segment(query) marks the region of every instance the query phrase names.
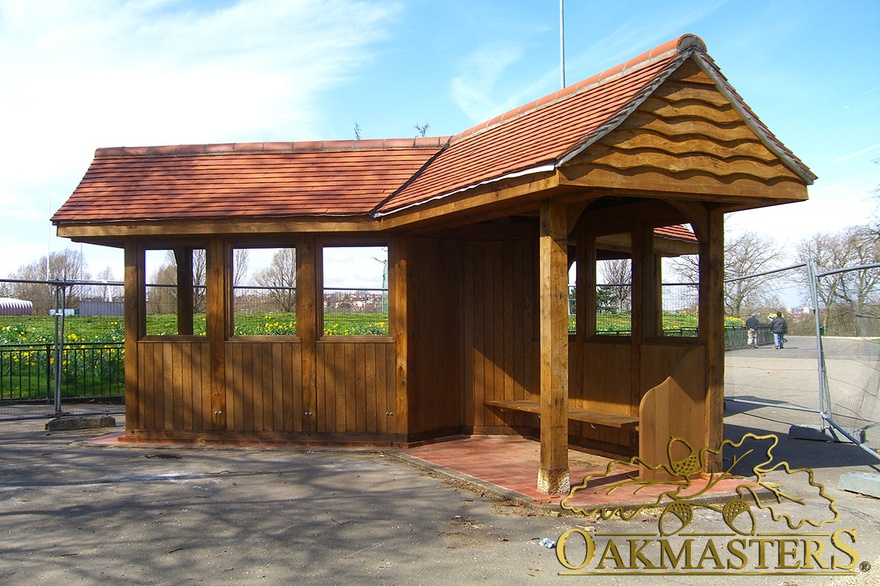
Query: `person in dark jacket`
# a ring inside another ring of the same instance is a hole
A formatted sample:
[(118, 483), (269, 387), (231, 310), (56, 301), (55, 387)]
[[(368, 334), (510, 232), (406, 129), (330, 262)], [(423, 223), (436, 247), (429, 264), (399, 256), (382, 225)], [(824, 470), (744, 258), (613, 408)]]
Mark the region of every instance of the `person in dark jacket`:
[(787, 332), (787, 323), (783, 317), (781, 312), (777, 312), (776, 316), (772, 321), (770, 325), (770, 331), (774, 334), (775, 349), (782, 349), (785, 340), (784, 336)]
[(747, 329), (747, 348), (757, 348), (758, 343), (757, 330), (759, 326), (759, 322), (757, 318), (756, 313), (752, 313), (749, 318), (744, 322)]

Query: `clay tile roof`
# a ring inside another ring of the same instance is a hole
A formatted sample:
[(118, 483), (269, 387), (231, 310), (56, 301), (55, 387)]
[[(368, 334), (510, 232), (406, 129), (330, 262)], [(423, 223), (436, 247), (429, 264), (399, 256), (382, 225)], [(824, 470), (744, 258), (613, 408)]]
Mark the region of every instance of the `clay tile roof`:
[(695, 234), (687, 227), (683, 225), (670, 225), (668, 226), (658, 227), (654, 229), (655, 236), (671, 239), (693, 242), (697, 241)]
[(622, 64), (496, 117), (452, 137), (449, 146), (414, 179), (375, 210), (374, 215), (381, 216), (446, 197), (480, 185), (516, 176), (552, 171), (583, 151), (600, 138), (615, 128), (644, 101), (689, 58), (695, 58), (765, 144), (808, 183), (816, 178), (751, 112), (705, 52), (706, 48), (702, 40), (693, 35), (684, 35), (648, 51)]
[(356, 141), (319, 141), (276, 143), (246, 143), (106, 148), (98, 149), (87, 172), (71, 197), (51, 219), (55, 222), (90, 222), (209, 218), (323, 215), (343, 216), (365, 215), (403, 184), (446, 144), (448, 137), (428, 139), (403, 139)]
[(52, 219), (54, 223), (207, 218), (311, 216), (318, 215), (378, 217), (402, 211), (510, 177), (550, 174), (617, 127), (687, 60), (692, 58), (711, 79), (765, 146), (809, 185), (816, 177), (759, 121), (708, 56), (703, 41), (693, 35), (683, 35), (601, 73), (505, 113), (452, 137), (401, 139), (212, 144), (99, 149), (80, 185)]

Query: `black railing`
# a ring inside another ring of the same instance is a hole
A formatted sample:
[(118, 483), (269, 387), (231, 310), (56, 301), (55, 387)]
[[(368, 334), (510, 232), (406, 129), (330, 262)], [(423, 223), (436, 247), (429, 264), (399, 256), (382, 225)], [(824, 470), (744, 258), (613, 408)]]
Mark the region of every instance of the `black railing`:
[(88, 343), (66, 343), (59, 350), (61, 364), (59, 381), (55, 375), (56, 347), (52, 344), (0, 344), (0, 400), (4, 403), (53, 403), (57, 388), (62, 402), (122, 402), (124, 394), (124, 371), (123, 342), (102, 343), (92, 342)]

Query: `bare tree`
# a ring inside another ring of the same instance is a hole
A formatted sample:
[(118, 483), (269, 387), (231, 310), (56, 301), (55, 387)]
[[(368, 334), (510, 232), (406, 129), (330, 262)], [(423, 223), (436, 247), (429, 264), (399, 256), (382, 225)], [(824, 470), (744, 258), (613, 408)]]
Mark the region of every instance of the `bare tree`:
[[(64, 293), (67, 308), (74, 308), (78, 305), (82, 286), (77, 284), (65, 284), (69, 281), (86, 280), (91, 278), (89, 273), (85, 271), (86, 266), (82, 254), (71, 249), (58, 252), (52, 252), (47, 256), (41, 258), (21, 267), (9, 275), (10, 279), (29, 281), (58, 281)], [(11, 289), (14, 296), (21, 299), (29, 300), (33, 303), (35, 312), (44, 314), (55, 307), (55, 296), (56, 286), (39, 283), (17, 283)]]
[[(177, 310), (177, 276), (176, 261), (170, 263), (166, 262), (155, 271), (149, 280), (150, 284), (147, 291), (147, 313), (151, 314), (170, 313), (175, 313)], [(170, 256), (173, 258), (173, 252)]]
[(599, 295), (601, 299), (606, 299), (612, 303), (616, 312), (623, 312), (631, 310), (632, 263), (630, 259), (617, 259), (613, 260), (603, 261), (599, 264), (600, 276), (603, 282)]
[(430, 125), (427, 121), (422, 125), (417, 124), (413, 126), (417, 131), (418, 132), (417, 136), (420, 137), (425, 137), (428, 129), (429, 129)]
[(236, 248), (233, 253), (233, 286), (240, 286), (248, 272), (249, 262), (249, 250), (242, 248)]
[[(839, 333), (854, 332), (855, 336), (861, 335), (858, 317), (876, 312), (876, 307), (880, 300), (880, 271), (873, 270), (855, 270), (827, 275), (821, 279), (817, 290), (820, 301), (826, 309), (823, 319), (826, 331)], [(802, 262), (814, 262), (821, 273), (836, 269), (868, 265), (880, 262), (880, 244), (872, 226), (852, 226), (837, 234), (818, 234), (800, 243), (797, 248), (798, 259)]]
[[(781, 249), (768, 237), (763, 237), (754, 232), (746, 232), (735, 237), (727, 237), (724, 250), (725, 260), (724, 276), (725, 280), (724, 295), (725, 311), (732, 316), (744, 316), (762, 307), (774, 304), (774, 292), (770, 287), (771, 281), (779, 278), (772, 275), (743, 279), (739, 278), (769, 271), (775, 268), (776, 262), (782, 255)], [(694, 283), (699, 283), (699, 257), (695, 255), (686, 255), (673, 260), (671, 264), (677, 273), (687, 280)]]
[[(177, 258), (173, 250), (168, 250), (166, 254), (165, 263), (154, 272), (149, 282), (157, 287), (150, 287), (148, 294), (148, 311), (152, 313), (176, 313), (178, 291), (176, 285), (178, 284), (177, 273)], [(206, 312), (206, 290), (207, 258), (205, 249), (192, 249), (192, 269), (193, 289), (191, 293), (193, 297), (193, 312), (197, 314)]]
[(280, 312), (294, 312), (296, 305), (295, 287), (296, 283), (296, 250), (292, 248), (279, 249), (274, 255), (270, 264), (267, 268), (253, 274), (256, 283), (264, 287), (269, 287), (268, 294)]

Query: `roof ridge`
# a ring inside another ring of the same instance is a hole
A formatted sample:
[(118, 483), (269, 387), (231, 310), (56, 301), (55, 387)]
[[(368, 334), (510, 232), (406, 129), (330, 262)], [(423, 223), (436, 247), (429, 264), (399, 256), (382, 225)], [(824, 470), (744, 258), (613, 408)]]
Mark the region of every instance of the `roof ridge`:
[(451, 136), (433, 137), (345, 140), (325, 140), (282, 142), (257, 142), (171, 145), (155, 146), (98, 148), (95, 152), (95, 158), (105, 158), (129, 156), (168, 156), (228, 154), (235, 153), (282, 153), (334, 151), (378, 150), (417, 148), (443, 148), (450, 142)]
[(598, 85), (604, 83), (640, 68), (648, 66), (657, 61), (679, 52), (683, 52), (694, 46), (704, 52), (708, 51), (701, 37), (691, 34), (684, 34), (611, 68), (571, 85), (508, 111), (459, 133), (450, 138), (450, 143), (467, 137), (507, 121)]

